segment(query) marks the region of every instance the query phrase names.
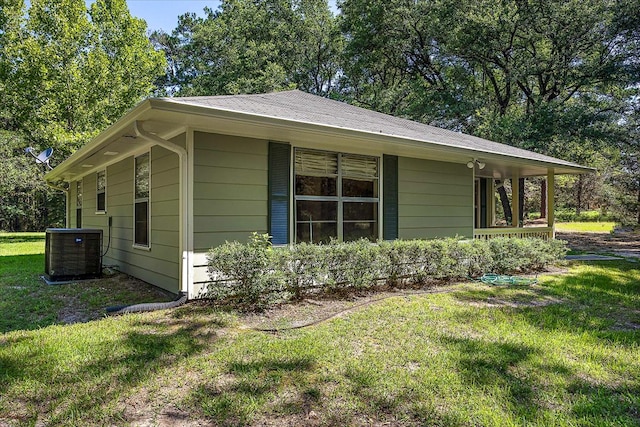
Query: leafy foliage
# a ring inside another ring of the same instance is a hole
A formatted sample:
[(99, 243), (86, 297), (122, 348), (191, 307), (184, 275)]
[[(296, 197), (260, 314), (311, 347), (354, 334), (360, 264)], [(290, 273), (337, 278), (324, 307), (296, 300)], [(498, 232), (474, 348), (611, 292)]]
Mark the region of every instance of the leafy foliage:
[(43, 180), (44, 169), (41, 165), (37, 165), (30, 156), (26, 156), (24, 152), (25, 142), (19, 133), (0, 130), (0, 158), (5, 159), (0, 170), (0, 231), (7, 230), (42, 230), (49, 226), (64, 226), (64, 196), (48, 187)]
[(164, 85), (167, 92), (177, 91), (181, 95), (205, 95), (267, 92), (297, 87), (308, 92), (323, 94), (329, 93), (335, 84), (339, 70), (338, 60), (341, 49), (342, 37), (326, 0), (302, 0), (294, 2), (283, 0), (264, 0), (253, 2), (241, 0), (226, 0), (221, 3), (218, 10), (205, 9), (206, 18), (198, 18), (191, 14), (181, 15), (178, 27), (170, 35), (160, 31), (152, 35), (155, 44), (165, 50), (168, 54), (170, 68)]
[(566, 253), (565, 242), (554, 240), (497, 238), (489, 240), (464, 241), (457, 239), (446, 239), (381, 242), (375, 245), (364, 239), (353, 242), (332, 242), (326, 245), (301, 244), (285, 248), (272, 248), (269, 242), (269, 236), (254, 233), (248, 243), (230, 242), (210, 250), (208, 260), (211, 282), (208, 287), (207, 296), (222, 300), (231, 300), (248, 307), (259, 307), (284, 299), (299, 299), (307, 295), (320, 292), (345, 292), (372, 287), (382, 281), (394, 286), (406, 281), (413, 283), (433, 279), (451, 280), (480, 275), (485, 272), (509, 273), (539, 271), (561, 259)]
[[(153, 90), (155, 81), (162, 74), (165, 64), (164, 55), (154, 49), (146, 35), (146, 26), (143, 20), (131, 16), (124, 0), (98, 0), (92, 3), (88, 11), (84, 0), (31, 0), (27, 8), (22, 1), (12, 0), (3, 4), (0, 13), (0, 85), (3, 95), (0, 101), (0, 128), (20, 136), (26, 145), (42, 148), (54, 147), (57, 159), (64, 159), (101, 130), (107, 127)], [(11, 164), (19, 164), (24, 153), (11, 148)], [(0, 197), (10, 197), (11, 185), (0, 189)], [(27, 208), (18, 204), (5, 207), (17, 213)], [(11, 229), (34, 227), (26, 220)], [(57, 215), (64, 214), (59, 202), (56, 207)], [(43, 201), (37, 209), (48, 209)], [(29, 198), (41, 197), (31, 192)]]

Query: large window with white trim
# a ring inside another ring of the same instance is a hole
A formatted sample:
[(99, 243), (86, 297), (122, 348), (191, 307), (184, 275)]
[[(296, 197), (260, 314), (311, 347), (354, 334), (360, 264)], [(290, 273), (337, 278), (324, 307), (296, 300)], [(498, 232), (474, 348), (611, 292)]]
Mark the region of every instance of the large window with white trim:
[(149, 247), (150, 221), (150, 164), (149, 153), (145, 153), (135, 158), (135, 173), (134, 216), (134, 246)]
[(302, 149), (296, 149), (294, 166), (295, 180), (295, 226), (296, 242), (326, 243), (333, 238), (343, 241), (349, 241), (365, 238), (374, 241), (378, 239), (379, 167), (379, 159), (375, 157)]

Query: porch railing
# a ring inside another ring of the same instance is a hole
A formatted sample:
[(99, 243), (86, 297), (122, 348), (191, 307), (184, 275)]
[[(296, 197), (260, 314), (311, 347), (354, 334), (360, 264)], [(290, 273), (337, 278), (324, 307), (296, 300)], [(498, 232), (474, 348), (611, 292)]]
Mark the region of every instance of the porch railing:
[(554, 239), (554, 231), (553, 227), (505, 228), (497, 227), (495, 228), (484, 228), (474, 229), (474, 238), (479, 239), (489, 239), (499, 237), (524, 238), (540, 238), (546, 240)]

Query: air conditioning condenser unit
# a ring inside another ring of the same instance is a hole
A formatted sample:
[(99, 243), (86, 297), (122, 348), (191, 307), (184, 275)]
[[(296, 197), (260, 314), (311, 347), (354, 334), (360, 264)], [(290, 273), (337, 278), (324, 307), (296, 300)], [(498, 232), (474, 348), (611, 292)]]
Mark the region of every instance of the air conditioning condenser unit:
[(51, 228), (46, 230), (45, 255), (45, 275), (48, 281), (54, 282), (59, 281), (96, 278), (101, 276), (102, 269), (101, 254), (103, 233), (101, 229), (73, 229)]

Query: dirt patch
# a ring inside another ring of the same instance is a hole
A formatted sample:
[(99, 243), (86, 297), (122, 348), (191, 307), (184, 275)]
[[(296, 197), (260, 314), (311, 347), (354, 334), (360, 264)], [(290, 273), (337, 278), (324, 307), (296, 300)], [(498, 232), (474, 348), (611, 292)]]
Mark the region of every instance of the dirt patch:
[(565, 301), (548, 296), (544, 296), (536, 299), (524, 300), (510, 300), (499, 298), (490, 297), (484, 300), (465, 301), (465, 304), (477, 307), (509, 307), (514, 308), (537, 307), (543, 307), (555, 304), (563, 303)]
[[(64, 291), (52, 297), (64, 304), (58, 312), (57, 319), (59, 323), (71, 324), (85, 322), (106, 316), (105, 309), (109, 306), (126, 305), (147, 302), (170, 301), (176, 298), (173, 294), (123, 273), (115, 273), (102, 278), (61, 285), (54, 285)], [(86, 295), (90, 293), (90, 298)]]
[(599, 253), (607, 253), (619, 255), (625, 257), (640, 257), (640, 232), (631, 230), (617, 230), (613, 233), (557, 232), (555, 238), (567, 241), (569, 246), (572, 250), (580, 252)]
[(447, 284), (449, 285), (432, 286), (414, 289), (389, 289), (381, 291), (364, 292), (353, 295), (338, 297), (328, 297), (321, 299), (306, 299), (302, 301), (283, 304), (268, 309), (264, 311), (245, 315), (242, 321), (245, 328), (263, 330), (267, 332), (274, 332), (278, 330), (294, 329), (318, 324), (328, 320), (348, 314), (356, 310), (380, 301), (394, 297), (408, 297), (419, 295), (450, 292), (461, 288), (461, 285)]

